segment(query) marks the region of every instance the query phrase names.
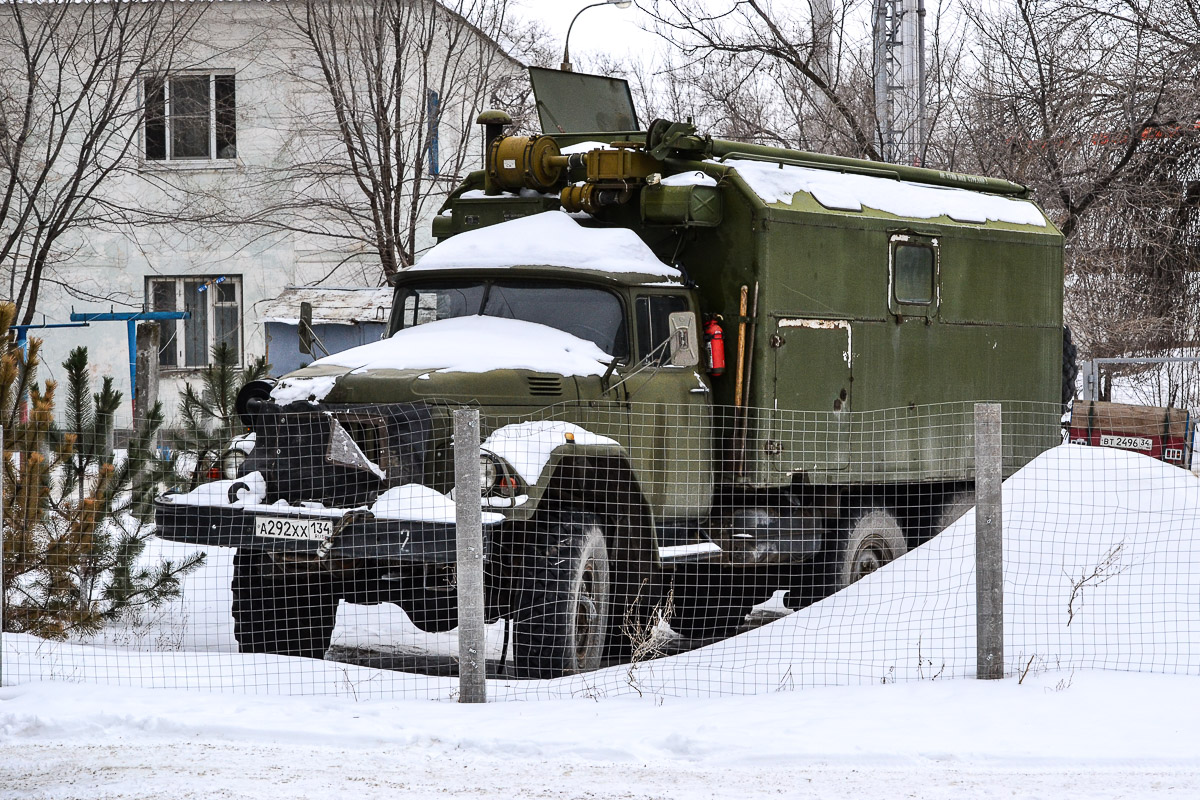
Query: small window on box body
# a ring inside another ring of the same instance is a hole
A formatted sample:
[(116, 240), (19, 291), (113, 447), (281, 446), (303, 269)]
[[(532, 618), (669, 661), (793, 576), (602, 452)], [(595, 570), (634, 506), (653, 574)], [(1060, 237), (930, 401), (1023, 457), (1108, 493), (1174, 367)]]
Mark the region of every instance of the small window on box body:
[(910, 234), (898, 234), (891, 237), (889, 257), (889, 306), (892, 313), (898, 316), (913, 316), (930, 318), (937, 315), (939, 302), (939, 273), (940, 265), (937, 238)]
[(895, 273), (895, 299), (901, 303), (910, 303), (927, 304), (932, 302), (934, 297), (934, 252), (931, 247), (907, 244), (897, 244), (894, 257)]

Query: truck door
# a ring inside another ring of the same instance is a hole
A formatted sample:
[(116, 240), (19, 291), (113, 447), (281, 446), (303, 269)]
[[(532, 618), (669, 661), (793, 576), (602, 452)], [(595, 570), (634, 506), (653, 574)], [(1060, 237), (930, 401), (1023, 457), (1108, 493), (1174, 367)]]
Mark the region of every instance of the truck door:
[(669, 365), (670, 313), (695, 312), (687, 295), (646, 292), (634, 296), (635, 350), (632, 368), (624, 384), (631, 410), (629, 439), (635, 463), (647, 490), (653, 494), (653, 505), (662, 510), (664, 518), (694, 518), (708, 512), (712, 497), (711, 430), (711, 388), (700, 366), (678, 367)]
[(816, 472), (846, 469), (849, 464), (849, 422), (852, 400), (853, 333), (849, 321), (781, 318), (770, 342), (774, 355), (775, 423), (773, 427), (775, 441), (767, 444), (767, 454), (775, 458), (777, 470)]

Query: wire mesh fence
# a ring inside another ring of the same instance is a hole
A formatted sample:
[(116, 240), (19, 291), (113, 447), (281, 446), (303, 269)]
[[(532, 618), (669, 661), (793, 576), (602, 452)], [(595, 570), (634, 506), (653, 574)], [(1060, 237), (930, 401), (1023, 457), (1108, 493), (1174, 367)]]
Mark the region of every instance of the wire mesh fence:
[[(49, 679), (224, 691), (335, 694), (357, 697), (457, 698), (461, 653), (479, 654), (490, 699), (756, 693), (819, 685), (963, 678), (976, 676), (976, 443), (973, 404), (948, 404), (875, 412), (806, 413), (704, 405), (588, 401), (479, 416), (479, 448), (455, 434), (454, 406), (434, 402), (352, 406), (262, 403), (251, 428), (208, 460), (131, 437), (125, 449), (84, 448), (85, 435), (49, 437), (37, 449), (10, 435), (4, 455), (4, 600), (0, 679), (6, 685)], [(1001, 441), (1005, 676), (1065, 667), (1199, 673), (1200, 485), (1192, 472), (1127, 450), (1066, 444), (1060, 407), (1004, 403)], [(460, 651), (460, 508), (480, 512), (482, 634)], [(478, 471), (467, 480), (454, 464), (465, 452)]]

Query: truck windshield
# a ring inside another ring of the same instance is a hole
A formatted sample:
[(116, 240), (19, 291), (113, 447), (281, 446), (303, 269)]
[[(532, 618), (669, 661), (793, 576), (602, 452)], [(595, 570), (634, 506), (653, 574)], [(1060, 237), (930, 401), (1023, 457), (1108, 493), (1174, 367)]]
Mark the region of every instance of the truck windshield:
[(398, 287), (390, 333), (437, 320), (474, 315), (494, 316), (543, 324), (592, 342), (613, 358), (626, 358), (628, 354), (627, 332), (621, 303), (616, 295), (604, 289), (561, 283), (530, 281), (472, 280), (403, 285)]

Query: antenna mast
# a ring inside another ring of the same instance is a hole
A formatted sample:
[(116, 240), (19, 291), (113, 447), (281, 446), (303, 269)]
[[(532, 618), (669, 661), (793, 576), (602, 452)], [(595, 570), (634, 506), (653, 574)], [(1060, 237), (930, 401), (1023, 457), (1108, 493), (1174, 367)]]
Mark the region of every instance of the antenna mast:
[(881, 155), (888, 162), (920, 166), (927, 138), (926, 119), (924, 36), (925, 0), (873, 0), (873, 44), (876, 117)]

